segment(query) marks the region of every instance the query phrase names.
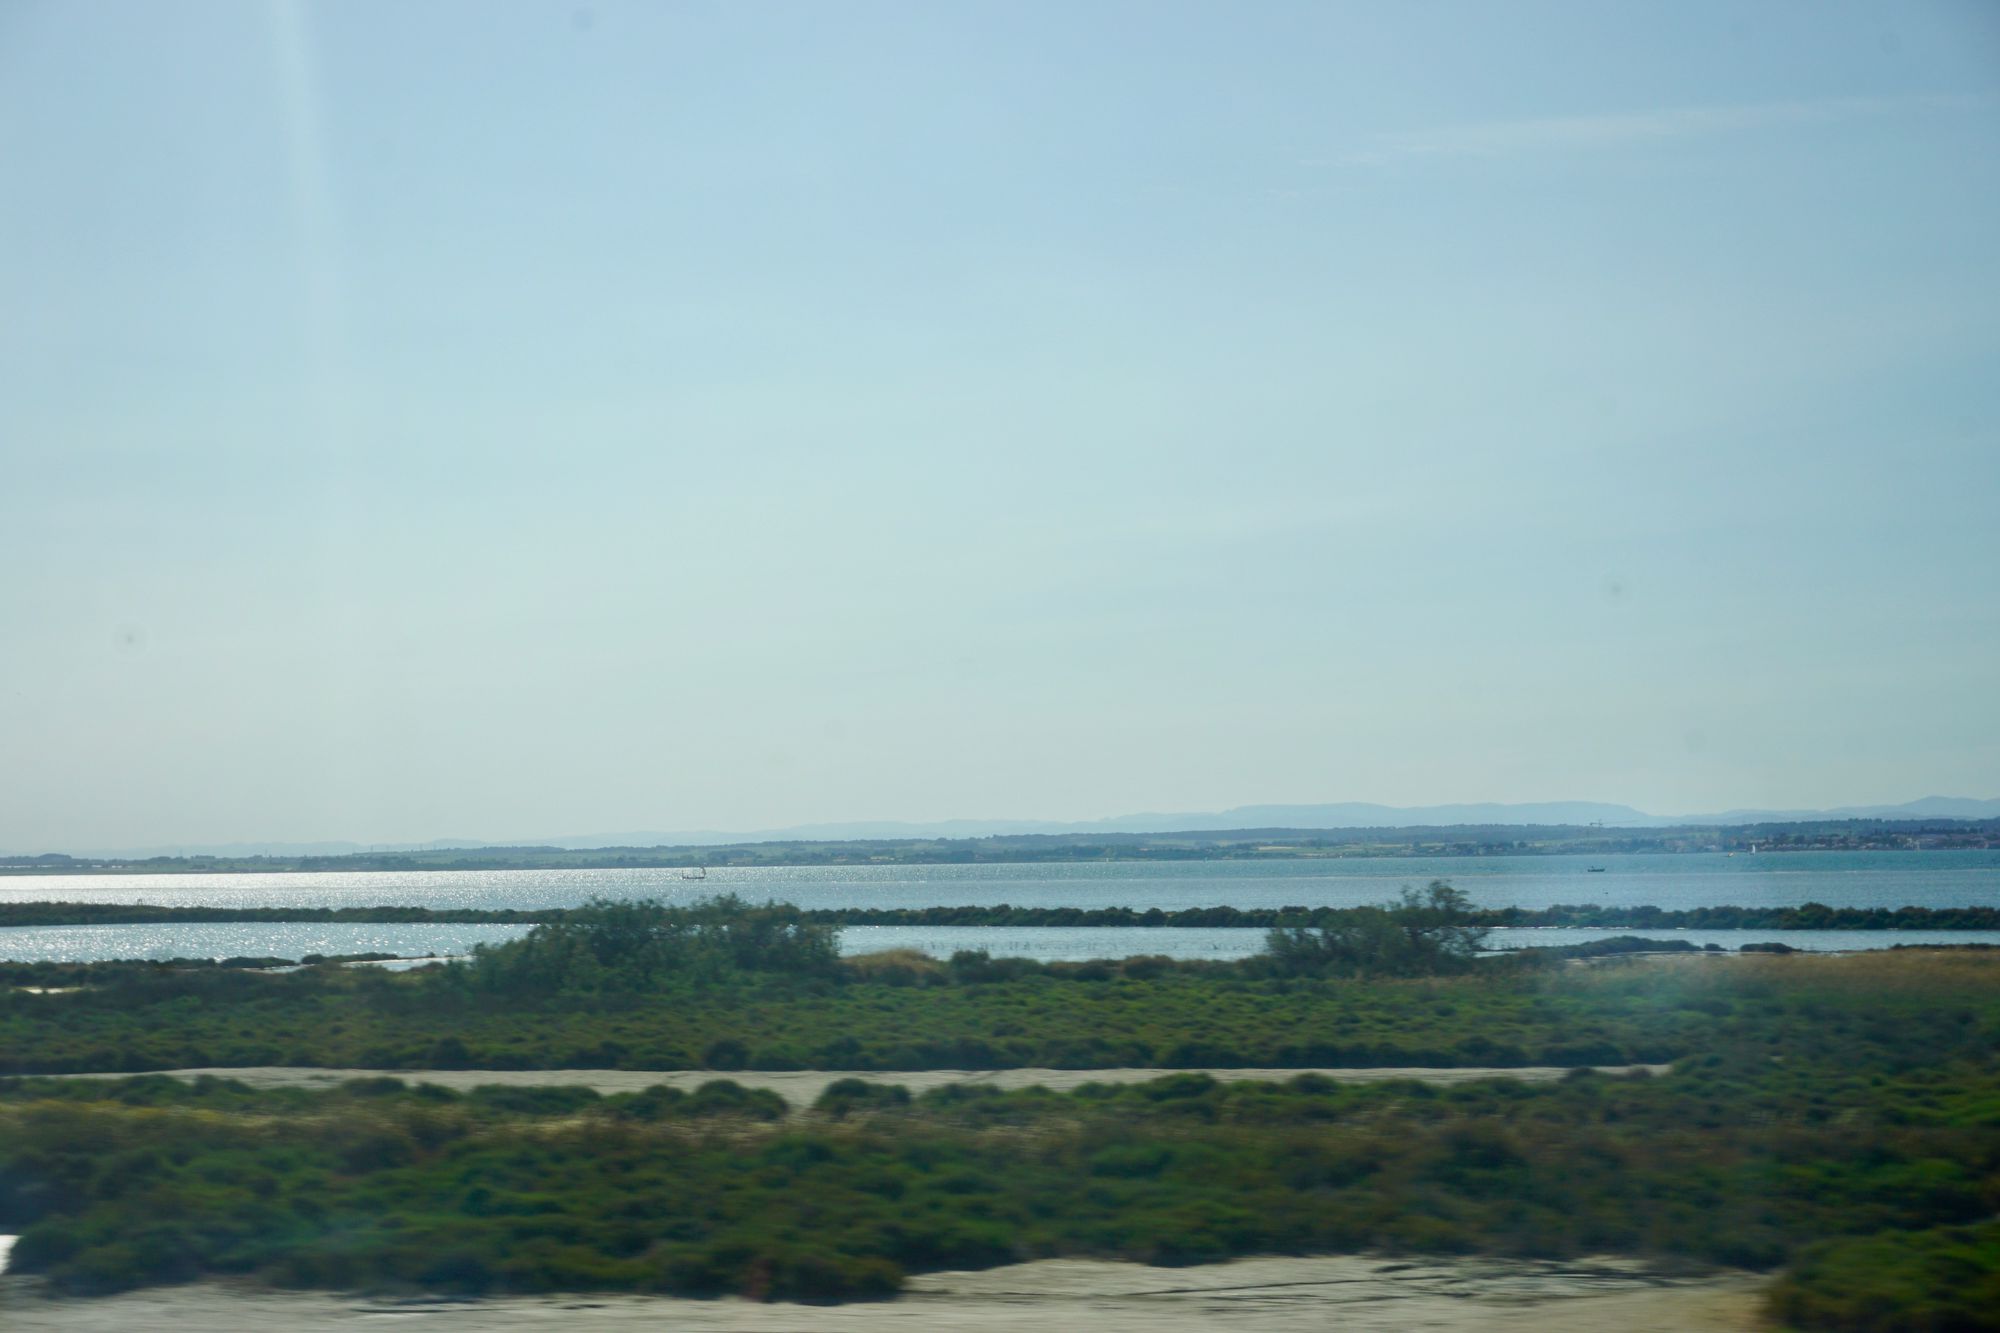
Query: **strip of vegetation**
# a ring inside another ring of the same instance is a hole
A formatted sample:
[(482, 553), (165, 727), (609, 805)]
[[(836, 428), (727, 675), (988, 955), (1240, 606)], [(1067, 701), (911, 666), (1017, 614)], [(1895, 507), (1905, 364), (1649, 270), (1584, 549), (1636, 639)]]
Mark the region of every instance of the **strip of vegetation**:
[[(1578, 1018), (1652, 1010), (1693, 1016), (1702, 1048), (1661, 1079), (1577, 1075), (1559, 1084), (1342, 1084), (1307, 1075), (1286, 1084), (1220, 1084), (1200, 1074), (1057, 1094), (958, 1086), (923, 1094), (846, 1080), (801, 1113), (730, 1085), (601, 1097), (585, 1089), (486, 1088), (464, 1095), (377, 1078), (325, 1092), (257, 1091), (226, 1081), (0, 1082), (0, 1229), (21, 1231), (14, 1266), (79, 1294), (224, 1274), (289, 1286), (481, 1292), (618, 1289), (824, 1301), (891, 1296), (907, 1273), (1079, 1254), (1179, 1265), (1253, 1253), (1384, 1252), (1562, 1257), (1606, 1252), (1785, 1271), (1773, 1310), (1793, 1327), (1866, 1332), (1990, 1327), (1997, 1258), (1989, 1220), (2000, 1205), (2000, 967), (1974, 956), (1869, 957), (1654, 963), (1496, 978), (1342, 983), (1345, 998), (1388, 997), (1406, 1015), (1525, 985)], [(981, 981), (970, 989), (1025, 995), (1033, 985)]]
[[(1177, 962), (1161, 958), (1044, 964), (965, 951), (944, 962), (913, 953), (840, 960), (835, 929), (791, 908), (721, 900), (678, 909), (643, 903), (596, 903), (459, 963), (396, 974), (324, 965), (275, 976), (219, 966), (33, 964), (0, 968), (0, 978), (19, 988), (0, 996), (0, 1073), (133, 1072), (162, 1068), (285, 1065), (376, 1068), (877, 1069), (1160, 1066), (1185, 1068), (1583, 1065), (1662, 1062), (1694, 1052), (1709, 1038), (1791, 1040), (1798, 1016), (1732, 1008), (1715, 1012), (1571, 984), (1530, 955), (1483, 959), (1461, 895), (1441, 883), (1387, 907), (1345, 914), (1329, 927), (1274, 927), (1271, 954), (1237, 963)], [(1647, 946), (1624, 943), (1586, 947), (1584, 954)]]
[[(1557, 927), (1659, 930), (1680, 929), (2000, 931), (2000, 907), (1835, 908), (1815, 902), (1792, 907), (1709, 906), (1683, 910), (1646, 906), (1560, 905), (1542, 909), (1468, 909), (1468, 922), (1487, 927)], [(821, 925), (924, 927), (1142, 927), (1218, 928), (1333, 927), (1368, 908), (1289, 906), (1271, 909), (1224, 906), (1176, 909), (997, 906), (804, 909), (802, 918)], [(0, 902), (0, 928), (164, 923), (533, 924), (560, 921), (578, 909), (493, 909), (398, 906), (341, 907), (279, 906), (240, 908), (123, 903)]]

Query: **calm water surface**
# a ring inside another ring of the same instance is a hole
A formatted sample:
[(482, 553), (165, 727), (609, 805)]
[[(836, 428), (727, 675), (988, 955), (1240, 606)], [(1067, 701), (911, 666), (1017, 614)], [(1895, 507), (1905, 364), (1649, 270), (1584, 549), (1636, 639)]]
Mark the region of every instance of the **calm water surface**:
[(164, 875), (32, 875), (0, 877), (0, 901), (137, 902), (174, 905), (257, 906), (421, 905), (435, 907), (531, 908), (573, 906), (594, 896), (678, 901), (725, 892), (813, 907), (917, 907), (937, 905), (1192, 907), (1351, 906), (1385, 901), (1403, 887), (1448, 879), (1480, 905), (1536, 908), (1564, 904), (1682, 908), (1705, 905), (1784, 906), (1814, 901), (1842, 907), (2000, 905), (2000, 851), (1905, 852), (1396, 858), (1351, 858), (1281, 862), (1075, 863), (1023, 865), (715, 868), (700, 882), (687, 882), (673, 869), (451, 871)]
[[(1349, 906), (1384, 901), (1404, 886), (1447, 878), (1483, 906), (1543, 907), (1561, 904), (1791, 906), (1811, 901), (1857, 907), (2000, 905), (2000, 851), (1688, 855), (1363, 858), (1290, 862), (1219, 862), (711, 869), (705, 882), (685, 882), (678, 870), (537, 870), (198, 875), (0, 877), (0, 901), (77, 901), (249, 907), (400, 905), (533, 908), (575, 905), (593, 897), (686, 900), (723, 891), (817, 907), (918, 907), (936, 905), (1195, 907)], [(475, 944), (513, 938), (525, 928), (499, 925), (243, 923), (0, 929), (0, 959), (54, 961), (394, 952), (405, 956), (463, 954)], [(1047, 960), (1154, 953), (1213, 958), (1243, 957), (1262, 947), (1259, 930), (855, 927), (843, 934), (849, 953), (905, 946), (943, 955), (964, 947)], [(1993, 940), (1992, 934), (1938, 932), (1648, 931), (1728, 947), (1765, 939), (1816, 949)], [(1493, 932), (1495, 947), (1570, 943), (1625, 931), (1547, 930)]]
[[(325, 925), (306, 923), (216, 924), (0, 928), (0, 960), (66, 962), (130, 959), (273, 957), (295, 960), (310, 954), (393, 953), (406, 958), (463, 955), (480, 943), (498, 943), (525, 933), (527, 927), (502, 925)], [(1264, 931), (1238, 928), (848, 927), (842, 933), (843, 951), (849, 954), (908, 948), (944, 958), (959, 950), (983, 949), (993, 955), (1069, 961), (1151, 954), (1218, 960), (1246, 957), (1263, 950)], [(1855, 950), (1925, 943), (2000, 943), (1994, 932), (1897, 931), (1893, 932), (1728, 930), (1643, 931), (1649, 939), (1685, 939), (1696, 946), (1713, 943), (1731, 950), (1749, 942), (1776, 941), (1807, 950)], [(1495, 949), (1568, 944), (1635, 931), (1574, 928), (1494, 929), (1487, 939)]]

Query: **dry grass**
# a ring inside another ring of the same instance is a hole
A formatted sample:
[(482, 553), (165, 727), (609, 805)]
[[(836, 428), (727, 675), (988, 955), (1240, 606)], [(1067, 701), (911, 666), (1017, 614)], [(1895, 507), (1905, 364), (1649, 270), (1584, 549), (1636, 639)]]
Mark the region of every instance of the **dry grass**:
[(900, 948), (846, 957), (841, 964), (859, 979), (874, 980), (899, 972), (911, 975), (944, 975), (947, 969), (944, 962), (917, 949)]

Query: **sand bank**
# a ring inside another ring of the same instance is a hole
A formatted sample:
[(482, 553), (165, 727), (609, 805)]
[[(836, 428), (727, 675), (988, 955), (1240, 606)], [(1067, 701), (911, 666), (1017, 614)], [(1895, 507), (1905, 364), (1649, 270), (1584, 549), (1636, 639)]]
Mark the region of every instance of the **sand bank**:
[(1566, 1264), (1487, 1260), (1405, 1262), (1350, 1256), (1323, 1258), (1263, 1258), (1177, 1270), (1079, 1259), (1044, 1261), (973, 1273), (941, 1273), (912, 1279), (909, 1293), (894, 1302), (833, 1307), (761, 1305), (737, 1299), (694, 1301), (655, 1297), (593, 1296), (406, 1301), (326, 1294), (275, 1293), (213, 1283), (158, 1289), (95, 1300), (51, 1300), (26, 1281), (0, 1279), (0, 1323), (11, 1329), (101, 1333), (140, 1328), (184, 1327), (224, 1333), (352, 1327), (388, 1322), (446, 1333), (522, 1330), (658, 1328), (736, 1333), (790, 1330), (1087, 1328), (1096, 1333), (1137, 1333), (1141, 1330), (1485, 1330), (1525, 1333), (1707, 1333), (1752, 1329), (1762, 1278), (1734, 1273), (1693, 1278), (1664, 1276), (1630, 1260), (1602, 1259)]
[[(1087, 1083), (1130, 1083), (1182, 1073), (1204, 1073), (1221, 1080), (1284, 1081), (1309, 1072), (1346, 1083), (1412, 1079), (1437, 1084), (1453, 1084), (1498, 1077), (1538, 1083), (1560, 1079), (1572, 1071), (1567, 1067), (1294, 1069), (1226, 1068), (1183, 1070), (1153, 1068), (888, 1071), (634, 1071), (591, 1069), (535, 1070), (387, 1070), (290, 1067), (250, 1067), (160, 1071), (185, 1080), (204, 1075), (235, 1079), (255, 1087), (328, 1087), (349, 1079), (385, 1076), (465, 1090), (482, 1085), (537, 1086), (586, 1086), (605, 1094), (637, 1091), (660, 1084), (689, 1091), (716, 1079), (730, 1079), (745, 1087), (775, 1090), (795, 1106), (808, 1106), (834, 1081), (851, 1078), (905, 1086), (914, 1093), (949, 1084), (987, 1085), (1005, 1089), (1039, 1086), (1066, 1092)], [(1667, 1065), (1597, 1066), (1604, 1074), (1666, 1073)], [(85, 1077), (125, 1077), (129, 1075), (81, 1075)]]

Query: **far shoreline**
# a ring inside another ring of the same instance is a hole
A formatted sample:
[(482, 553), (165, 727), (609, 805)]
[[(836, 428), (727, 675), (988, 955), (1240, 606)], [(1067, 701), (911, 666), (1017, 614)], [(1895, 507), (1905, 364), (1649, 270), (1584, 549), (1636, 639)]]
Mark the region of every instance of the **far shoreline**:
[(735, 843), (569, 848), (541, 845), (444, 847), (318, 854), (87, 856), (52, 853), (0, 857), (0, 876), (107, 875), (395, 873), (442, 871), (675, 870), (704, 873), (716, 869), (1212, 862), (1249, 861), (1268, 863), (1360, 859), (1396, 860), (1499, 857), (1742, 856), (1825, 852), (2000, 851), (2000, 820), (1882, 820), (1878, 819), (1628, 828), (1499, 825), (1229, 829), (1147, 834), (1048, 834), (947, 838), (752, 841)]

